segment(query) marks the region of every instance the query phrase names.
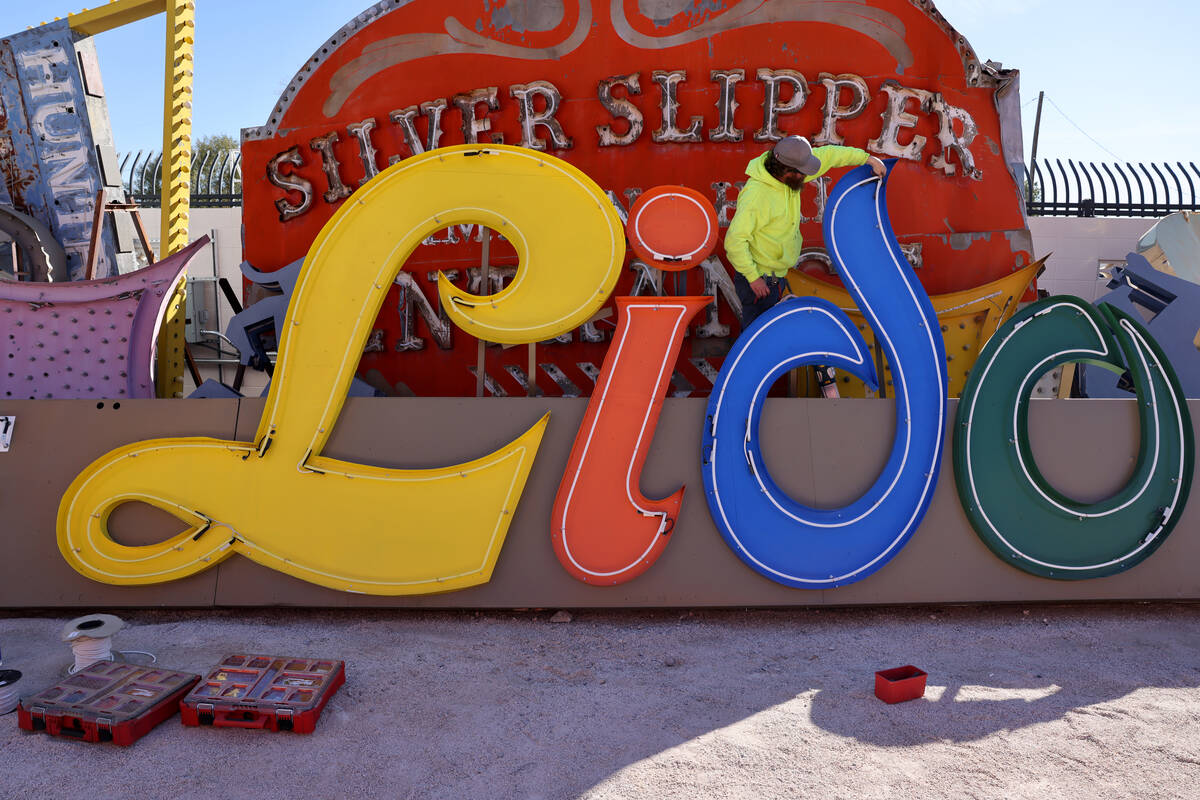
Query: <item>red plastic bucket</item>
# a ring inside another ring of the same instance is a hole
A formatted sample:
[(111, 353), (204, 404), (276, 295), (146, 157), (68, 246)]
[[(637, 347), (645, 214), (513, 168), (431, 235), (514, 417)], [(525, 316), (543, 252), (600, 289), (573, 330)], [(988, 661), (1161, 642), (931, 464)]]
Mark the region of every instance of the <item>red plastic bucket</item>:
[(875, 693), (877, 697), (887, 703), (892, 704), (906, 701), (922, 697), (926, 688), (927, 673), (912, 665), (903, 666), (875, 672)]

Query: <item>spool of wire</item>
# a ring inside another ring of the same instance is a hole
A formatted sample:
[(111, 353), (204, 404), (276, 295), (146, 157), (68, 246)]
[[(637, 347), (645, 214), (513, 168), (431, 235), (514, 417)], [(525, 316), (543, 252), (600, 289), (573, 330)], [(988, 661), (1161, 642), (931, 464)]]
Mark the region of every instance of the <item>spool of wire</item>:
[(148, 663), (156, 663), (156, 658), (153, 654), (143, 651), (114, 651), (111, 646), (113, 636), (126, 627), (125, 622), (116, 616), (108, 614), (92, 614), (72, 620), (65, 625), (60, 638), (71, 646), (74, 661), (67, 669), (67, 674), (73, 674), (98, 661), (127, 661), (126, 654), (135, 654), (148, 656)]
[(15, 670), (1, 670), (0, 675), (0, 716), (9, 713), (16, 709), (18, 705), (18, 696), (15, 685), (22, 678), (22, 673)]
[(125, 627), (125, 623), (118, 617), (106, 614), (92, 614), (72, 620), (65, 625), (62, 632), (62, 639), (71, 646), (74, 662), (68, 670), (71, 675), (98, 661), (111, 661), (114, 657), (111, 648), (111, 638)]

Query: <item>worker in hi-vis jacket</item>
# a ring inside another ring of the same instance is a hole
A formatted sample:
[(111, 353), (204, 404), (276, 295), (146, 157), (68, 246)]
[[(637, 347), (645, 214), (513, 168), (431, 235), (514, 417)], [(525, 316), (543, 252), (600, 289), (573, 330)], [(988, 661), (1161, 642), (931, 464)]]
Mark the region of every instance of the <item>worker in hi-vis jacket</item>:
[(760, 315), (782, 299), (787, 271), (799, 262), (803, 239), (799, 229), (801, 218), (801, 190), (804, 184), (821, 176), (832, 169), (869, 163), (877, 176), (883, 177), (887, 169), (881, 160), (858, 148), (843, 146), (824, 146), (814, 149), (804, 137), (792, 135), (779, 140), (771, 150), (752, 159), (745, 169), (749, 179), (737, 197), (737, 208), (724, 239), (726, 255), (736, 271), (733, 280), (742, 306), (741, 319), (743, 332)]

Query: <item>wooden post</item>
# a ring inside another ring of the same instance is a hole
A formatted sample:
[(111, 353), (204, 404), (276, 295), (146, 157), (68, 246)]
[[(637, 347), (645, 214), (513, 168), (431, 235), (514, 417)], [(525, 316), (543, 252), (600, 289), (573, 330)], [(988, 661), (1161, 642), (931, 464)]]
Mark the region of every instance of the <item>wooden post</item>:
[[(481, 225), (482, 235), (481, 268), (481, 295), (490, 294), (489, 266), (491, 229)], [(478, 339), (477, 347), (476, 397), (484, 397), (485, 373), (485, 360), (486, 344), (484, 340)]]
[(86, 265), (85, 280), (92, 280), (95, 276), (95, 268), (98, 257), (98, 253), (106, 203), (105, 198), (105, 191), (102, 187), (96, 194), (93, 220), (93, 224), (89, 242), (88, 256)]
[(148, 265), (153, 265), (156, 261), (156, 257), (150, 244), (147, 233), (140, 215), (140, 211), (136, 204), (132, 204), (130, 211), (132, 217), (141, 243), (147, 255)]
[(1039, 91), (1038, 103), (1033, 134), (1032, 146), (1029, 169), (1028, 168), (1026, 177), (1027, 185), (1027, 204), (1032, 204), (1034, 200), (1033, 171), (1036, 167), (1036, 160), (1040, 130), (1040, 125), (1043, 107), (1044, 95), (1044, 91)]
[(189, 344), (185, 340), (184, 347), (184, 352), (185, 362), (195, 385), (198, 389), (202, 382), (202, 379), (197, 365), (191, 352)]
[(1058, 399), (1070, 399), (1076, 372), (1076, 363), (1067, 363), (1062, 365), (1057, 396)]

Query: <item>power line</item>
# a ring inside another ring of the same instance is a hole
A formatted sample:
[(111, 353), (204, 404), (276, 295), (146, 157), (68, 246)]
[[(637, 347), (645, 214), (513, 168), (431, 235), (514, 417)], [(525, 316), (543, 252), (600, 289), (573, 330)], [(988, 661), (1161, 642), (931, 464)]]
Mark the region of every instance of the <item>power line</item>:
[(1114, 153), (1099, 142), (1093, 137), (1085, 131), (1076, 123), (1048, 96), (1046, 98), (1050, 103), (1063, 117), (1083, 135), (1107, 153), (1120, 161), (1126, 160)]

